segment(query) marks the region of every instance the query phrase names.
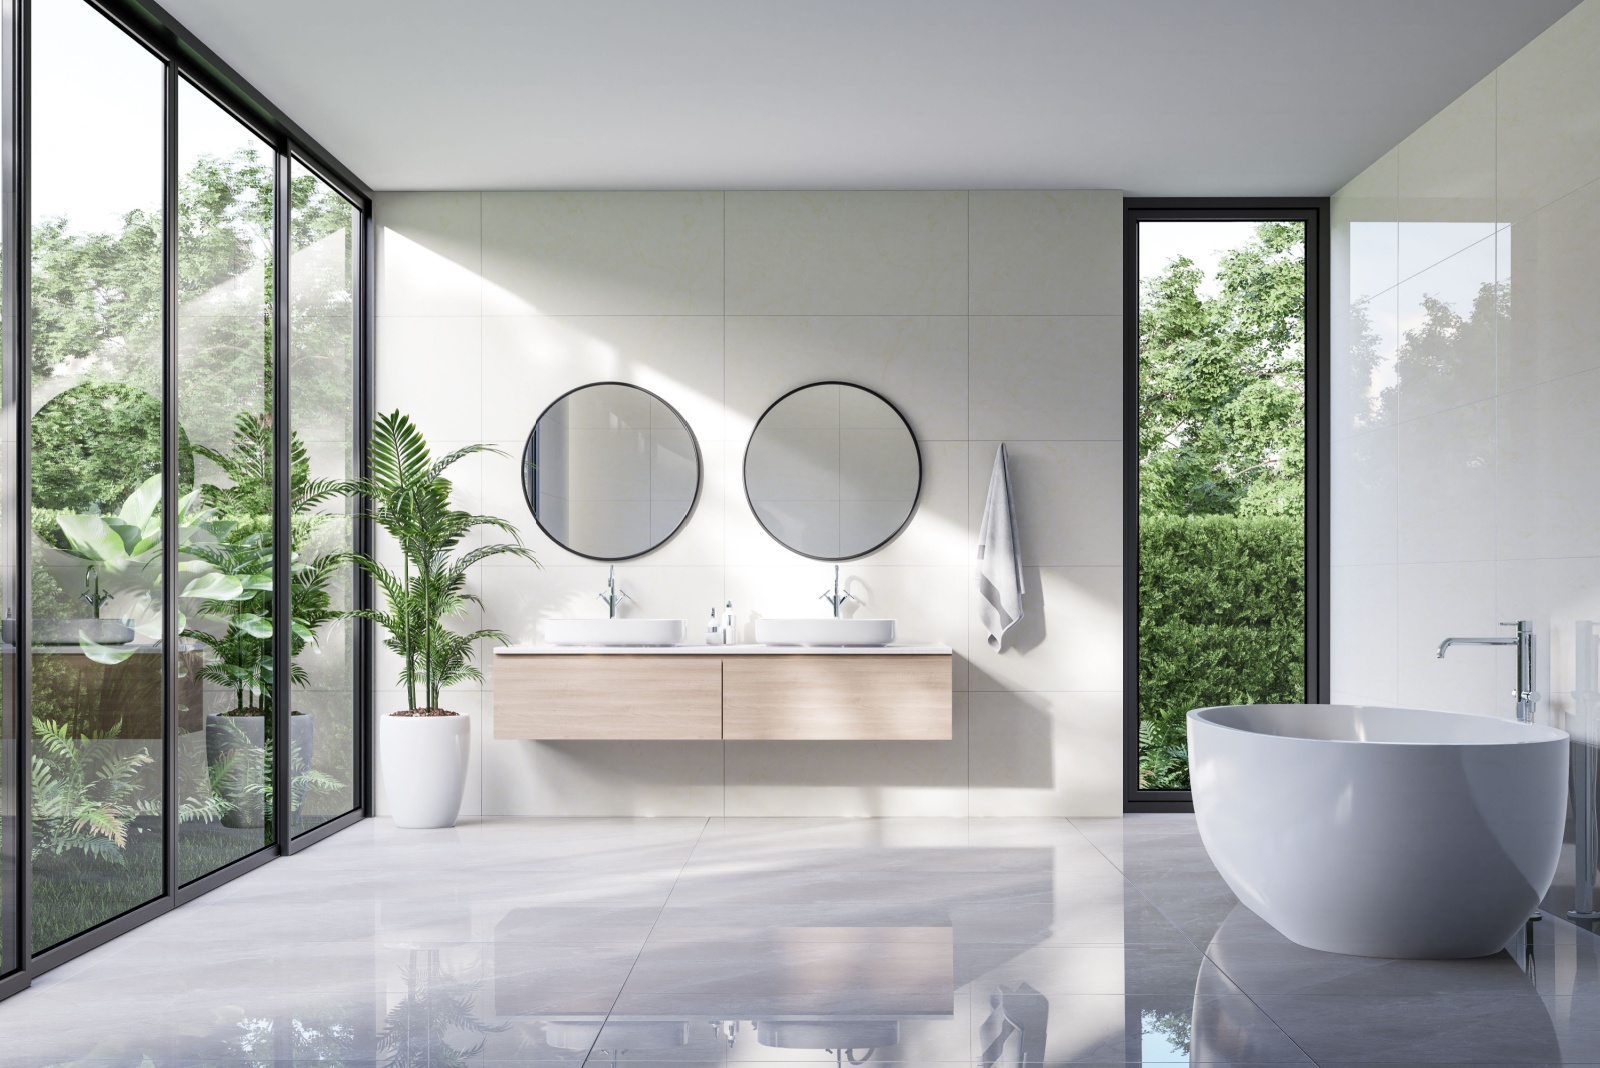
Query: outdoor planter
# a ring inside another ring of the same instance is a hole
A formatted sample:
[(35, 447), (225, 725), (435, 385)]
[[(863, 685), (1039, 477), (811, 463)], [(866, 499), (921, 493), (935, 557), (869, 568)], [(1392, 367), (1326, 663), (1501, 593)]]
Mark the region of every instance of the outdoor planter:
[(382, 717), (380, 735), (381, 754), (388, 801), (396, 826), (408, 828), (441, 828), (454, 826), (459, 813), (467, 773), (470, 737), (470, 718), (452, 713), (431, 712), (427, 714), (390, 714)]
[[(239, 828), (260, 828), (265, 823), (265, 791), (273, 789), (266, 777), (264, 714), (255, 712), (251, 714), (207, 714), (206, 719), (206, 744), (208, 765), (215, 766), (232, 754), (237, 754), (231, 773), (220, 782), (220, 791), (230, 807), (220, 820), (224, 826)], [(294, 711), (291, 715), (290, 741), (299, 758), (291, 766), (291, 775), (313, 765), (314, 718)], [(293, 812), (297, 815), (304, 796)]]

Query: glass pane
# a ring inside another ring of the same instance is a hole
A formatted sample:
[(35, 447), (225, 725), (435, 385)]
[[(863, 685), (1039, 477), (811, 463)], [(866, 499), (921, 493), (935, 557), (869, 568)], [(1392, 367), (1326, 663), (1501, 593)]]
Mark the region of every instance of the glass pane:
[(271, 590), (273, 491), (272, 421), (270, 416), (272, 339), (271, 274), (274, 155), (271, 148), (198, 90), (183, 81), (179, 101), (179, 208), (178, 419), (194, 457), (198, 495), (185, 501), (180, 609), (184, 614), (177, 749), (180, 810), (179, 847), (180, 882), (191, 881), (274, 842), (271, 778)]
[(292, 590), (295, 637), (293, 703), (295, 729), (304, 735), (293, 740), (293, 834), (306, 831), (355, 808), (355, 621), (336, 617), (353, 606), (354, 568), (332, 563), (333, 555), (354, 549), (354, 517), (350, 503), (340, 496), (320, 498), (315, 491), (316, 480), (354, 478), (355, 325), (354, 274), (358, 214), (350, 202), (295, 161), (291, 170), (290, 384), (294, 458), (292, 475), (297, 515), (294, 525), (295, 576)]
[[(16, 406), (17, 357), (9, 343), (0, 356), (3, 362), (0, 380), (4, 385), (0, 405), (0, 598), (4, 621), (0, 623), (0, 974), (10, 973), (18, 966), (20, 946), (17, 882), (20, 870), (19, 843), (18, 747), (16, 686), (16, 622), (18, 549), (14, 526), (17, 513), (16, 476), (18, 410)], [(8, 115), (12, 106), (10, 47), (0, 47), (0, 109)], [(0, 182), (0, 219), (10, 210), (5, 183)], [(5, 269), (4, 249), (0, 247), (0, 274)]]
[[(162, 798), (162, 314), (163, 64), (81, 0), (38, 0), (33, 5), (32, 68), (33, 316), (30, 357), (32, 466), (30, 559), (33, 765), (32, 934), (36, 953), (163, 893)], [(178, 478), (186, 492), (192, 482), (192, 457), (185, 449)]]
[(1186, 714), (1192, 708), (1231, 703), (1305, 701), (1305, 234), (1302, 222), (1144, 222), (1139, 224), (1140, 315), (1139, 394), (1139, 595), (1138, 674), (1140, 789), (1188, 789)]

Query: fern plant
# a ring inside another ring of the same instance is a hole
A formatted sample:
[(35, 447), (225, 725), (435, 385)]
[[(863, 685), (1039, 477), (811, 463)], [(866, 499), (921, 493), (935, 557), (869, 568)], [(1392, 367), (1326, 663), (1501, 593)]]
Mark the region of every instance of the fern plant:
[[(350, 556), (374, 581), (383, 594), (385, 607), (356, 613), (385, 628), (385, 643), (403, 662), (400, 678), (411, 710), (439, 709), (443, 689), (467, 681), (482, 681), (482, 672), (471, 663), (477, 639), (508, 640), (499, 629), (483, 629), (462, 633), (447, 628), (445, 621), (482, 602), (467, 589), (467, 573), (474, 564), (498, 556), (512, 556), (538, 563), (507, 520), (457, 509), (451, 502), (453, 487), (445, 472), (460, 459), (479, 453), (499, 454), (497, 449), (475, 443), (434, 458), (420, 430), (408, 417), (397, 411), (379, 417), (374, 423), (369, 452), (372, 476), (346, 484), (342, 491), (367, 499), (369, 516), (398, 543), (403, 562), (399, 574), (367, 555)], [(460, 551), (462, 541), (478, 527), (488, 527), (512, 536), (512, 540)]]
[[(81, 735), (64, 724), (42, 717), (33, 719), (35, 744), (31, 762), (33, 856), (75, 851), (123, 865), (129, 830), (138, 817), (160, 815), (161, 798), (149, 794), (142, 770), (154, 762), (146, 747), (135, 749), (120, 741), (120, 723), (99, 734)], [(209, 768), (211, 790), (206, 797), (187, 796), (179, 800), (179, 822), (218, 820), (230, 806), (217, 789), (231, 771), (231, 759)]]

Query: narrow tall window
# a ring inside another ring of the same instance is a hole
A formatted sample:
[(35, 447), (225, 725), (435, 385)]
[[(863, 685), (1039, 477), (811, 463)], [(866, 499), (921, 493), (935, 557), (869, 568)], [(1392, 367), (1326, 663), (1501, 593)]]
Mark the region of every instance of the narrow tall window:
[(1191, 785), (1185, 716), (1192, 708), (1231, 703), (1295, 703), (1308, 700), (1307, 495), (1308, 478), (1307, 253), (1310, 219), (1300, 217), (1187, 219), (1152, 212), (1129, 223), (1137, 228), (1137, 460), (1136, 561), (1137, 628), (1134, 640), (1137, 766), (1129, 800), (1183, 799)]

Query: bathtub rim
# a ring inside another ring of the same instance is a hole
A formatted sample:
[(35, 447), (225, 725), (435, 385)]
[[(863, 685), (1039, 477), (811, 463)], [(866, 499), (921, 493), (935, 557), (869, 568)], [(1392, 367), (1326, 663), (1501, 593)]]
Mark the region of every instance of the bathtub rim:
[[(1293, 703), (1273, 702), (1268, 703), (1209, 706), (1193, 709), (1186, 713), (1186, 722), (1197, 721), (1209, 727), (1237, 734), (1280, 741), (1349, 746), (1382, 746), (1427, 748), (1521, 746), (1571, 741), (1571, 733), (1563, 729), (1538, 723), (1524, 724), (1506, 718), (1452, 710), (1411, 706), (1370, 705), (1335, 702), (1315, 702)], [(1423, 740), (1413, 741), (1315, 738), (1255, 731), (1219, 722), (1204, 713), (1237, 708), (1343, 708), (1405, 713), (1420, 712), (1473, 720), (1490, 720), (1511, 725), (1531, 736), (1475, 740)]]

